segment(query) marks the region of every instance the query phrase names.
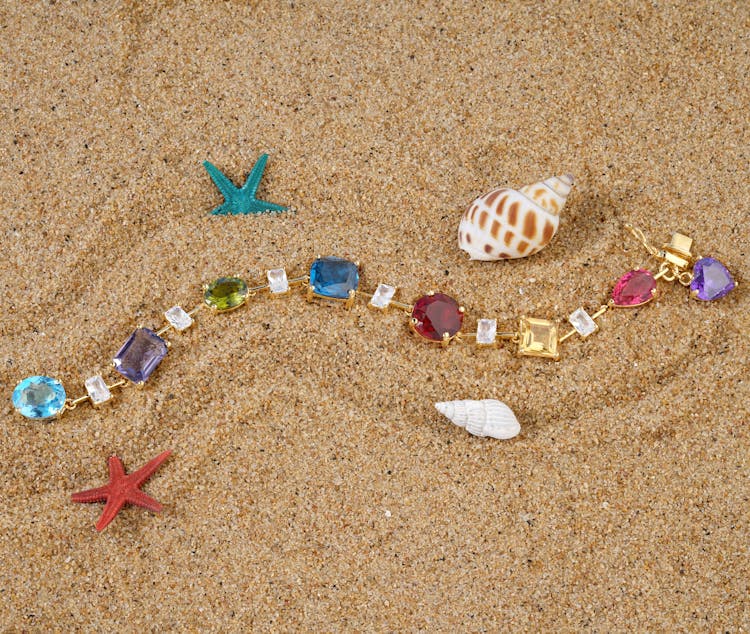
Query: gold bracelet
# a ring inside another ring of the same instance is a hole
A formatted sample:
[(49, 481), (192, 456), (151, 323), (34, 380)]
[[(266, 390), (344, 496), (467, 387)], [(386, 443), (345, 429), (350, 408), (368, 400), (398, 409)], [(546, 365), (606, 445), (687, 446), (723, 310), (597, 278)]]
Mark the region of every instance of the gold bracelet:
[(453, 343), (471, 343), (480, 347), (497, 347), (501, 341), (514, 346), (516, 355), (560, 359), (560, 345), (576, 335), (585, 339), (599, 329), (598, 320), (611, 309), (637, 307), (649, 302), (656, 296), (657, 280), (676, 282), (690, 288), (693, 297), (706, 301), (720, 299), (736, 286), (727, 268), (715, 258), (692, 256), (692, 239), (677, 232), (660, 250), (650, 244), (640, 229), (625, 225), (659, 264), (655, 273), (647, 269), (632, 270), (623, 275), (614, 286), (609, 299), (590, 314), (581, 306), (567, 317), (572, 329), (560, 335), (560, 320), (521, 316), (517, 328), (498, 331), (495, 319), (478, 319), (475, 332), (463, 332), (465, 310), (455, 299), (443, 293), (429, 292), (412, 304), (395, 300), (396, 287), (381, 283), (372, 293), (359, 290), (359, 264), (339, 257), (317, 257), (306, 274), (289, 279), (284, 268), (268, 270), (266, 283), (252, 286), (239, 277), (221, 277), (204, 287), (203, 302), (188, 312), (176, 305), (165, 312), (166, 325), (155, 331), (144, 327), (136, 328), (114, 357), (113, 366), (122, 378), (108, 383), (99, 374), (85, 380), (86, 395), (68, 399), (61, 382), (48, 376), (29, 376), (16, 386), (12, 398), (15, 409), (25, 417), (36, 420), (46, 420), (60, 416), (86, 402), (98, 406), (112, 399), (112, 390), (134, 384), (143, 385), (165, 357), (171, 344), (164, 336), (171, 331), (181, 332), (191, 327), (198, 312), (207, 307), (211, 313), (225, 313), (239, 308), (261, 293), (274, 297), (288, 296), (294, 288), (303, 288), (308, 302), (319, 300), (339, 302), (350, 310), (358, 299), (366, 299), (368, 307), (382, 311), (396, 309), (406, 313), (410, 329), (423, 340), (446, 347)]

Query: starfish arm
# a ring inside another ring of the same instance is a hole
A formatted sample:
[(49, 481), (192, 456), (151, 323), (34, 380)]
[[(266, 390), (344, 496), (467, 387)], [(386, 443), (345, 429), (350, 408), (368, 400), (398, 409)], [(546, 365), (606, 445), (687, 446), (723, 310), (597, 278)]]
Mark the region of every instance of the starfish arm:
[(162, 512), (163, 507), (157, 500), (140, 490), (132, 490), (127, 493), (126, 498), (127, 502), (150, 510), (156, 512)]
[(233, 210), (217, 212), (221, 214), (230, 213), (237, 215), (243, 215), (256, 214), (286, 211), (286, 207), (272, 203), (256, 199), (245, 202), (244, 208), (240, 211)]
[(278, 204), (256, 199), (253, 204), (259, 209), (256, 213), (271, 212), (279, 212), (286, 211), (287, 207)]
[(220, 205), (213, 209), (210, 213), (212, 215), (224, 215), (231, 214), (231, 205), (226, 202)]
[(166, 450), (154, 458), (141, 468), (129, 475), (127, 477), (131, 485), (136, 488), (145, 482), (161, 465), (171, 454), (171, 450)]
[(243, 191), (248, 191), (254, 198), (262, 177), (268, 158), (268, 154), (263, 153), (259, 158), (254, 165), (242, 188)]
[(206, 160), (203, 164), (209, 175), (212, 180), (224, 197), (227, 202), (237, 193), (238, 189), (220, 170), (208, 161)]
[(125, 476), (125, 472), (123, 464), (119, 457), (113, 455), (108, 459), (109, 473), (110, 483), (114, 482), (121, 479)]
[(90, 489), (72, 494), (71, 499), (73, 502), (86, 503), (90, 503), (106, 501), (110, 494), (110, 489), (109, 484), (101, 487)]
[(102, 531), (115, 517), (126, 501), (120, 496), (116, 497), (111, 497), (108, 499), (104, 509), (95, 527), (97, 531)]

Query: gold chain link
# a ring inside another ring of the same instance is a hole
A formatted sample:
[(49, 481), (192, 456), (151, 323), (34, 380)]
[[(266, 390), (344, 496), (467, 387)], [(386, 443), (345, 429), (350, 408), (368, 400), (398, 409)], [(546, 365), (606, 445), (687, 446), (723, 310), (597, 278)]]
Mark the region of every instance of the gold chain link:
[(629, 223), (625, 223), (625, 228), (632, 233), (635, 238), (640, 241), (643, 247), (653, 256), (657, 256), (661, 251), (651, 244), (650, 244), (644, 233), (641, 229), (636, 227)]

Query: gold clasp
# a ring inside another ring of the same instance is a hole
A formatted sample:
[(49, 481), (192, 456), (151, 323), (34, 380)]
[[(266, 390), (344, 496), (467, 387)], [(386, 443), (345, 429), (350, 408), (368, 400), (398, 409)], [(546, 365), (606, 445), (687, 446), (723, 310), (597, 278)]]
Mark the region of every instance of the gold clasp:
[(642, 245), (646, 249), (650, 255), (657, 256), (658, 258), (659, 251), (657, 248), (650, 244), (645, 235), (641, 229), (636, 227), (629, 223), (625, 223), (624, 227), (633, 234), (633, 235)]
[(642, 230), (626, 222), (625, 227), (636, 237), (650, 254), (661, 261), (660, 269), (656, 277), (669, 281), (677, 280), (684, 285), (689, 285), (693, 275), (689, 270), (694, 258), (691, 252), (693, 239), (681, 233), (674, 233), (669, 243), (664, 244), (660, 250), (648, 242)]
[(688, 268), (693, 258), (691, 253), (692, 239), (689, 237), (679, 233), (675, 233), (668, 244), (663, 245), (662, 250), (658, 255), (663, 259), (673, 265), (680, 271)]

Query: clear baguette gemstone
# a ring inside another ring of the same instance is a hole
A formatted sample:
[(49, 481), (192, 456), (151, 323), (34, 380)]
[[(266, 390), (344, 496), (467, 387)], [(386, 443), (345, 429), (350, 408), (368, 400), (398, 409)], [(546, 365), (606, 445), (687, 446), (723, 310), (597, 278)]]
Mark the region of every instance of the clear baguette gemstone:
[(395, 294), (395, 287), (384, 284), (380, 284), (377, 288), (370, 302), (371, 305), (376, 308), (383, 309), (387, 308)]
[(280, 268), (267, 271), (267, 276), (269, 284), (269, 289), (271, 293), (276, 294), (286, 293), (289, 289), (289, 285), (287, 275), (284, 268)]
[(496, 319), (480, 319), (477, 324), (476, 341), (477, 344), (486, 345), (490, 345), (495, 343), (496, 333)]
[(105, 382), (101, 376), (97, 375), (85, 380), (85, 387), (92, 402), (95, 406), (111, 399), (111, 393)]
[(182, 331), (188, 328), (193, 324), (193, 320), (191, 316), (179, 306), (174, 306), (164, 313), (165, 317), (170, 325), (177, 331)]
[(568, 319), (571, 324), (581, 337), (586, 338), (597, 330), (598, 330), (598, 326), (586, 311), (582, 308), (579, 308), (572, 313), (571, 313)]

